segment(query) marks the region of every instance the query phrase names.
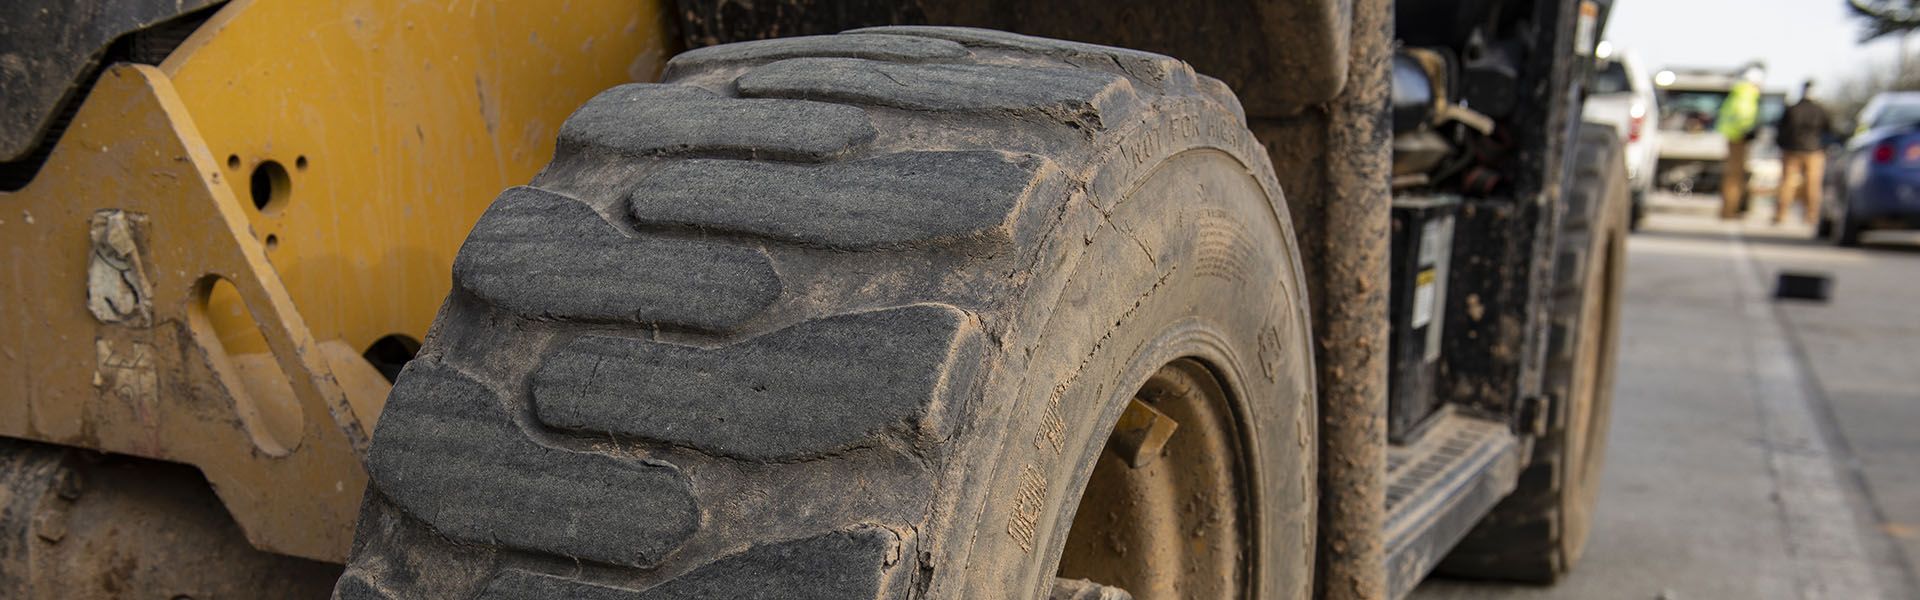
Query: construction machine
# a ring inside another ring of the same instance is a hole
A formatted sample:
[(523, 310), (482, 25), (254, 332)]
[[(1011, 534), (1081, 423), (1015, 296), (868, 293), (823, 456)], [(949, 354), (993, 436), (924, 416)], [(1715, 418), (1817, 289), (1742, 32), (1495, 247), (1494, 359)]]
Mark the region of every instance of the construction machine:
[(0, 525), (0, 598), (340, 598), (1400, 598), (1431, 573), (1549, 583), (1573, 566), (1586, 539), (1607, 425), (1629, 190), (1615, 133), (1579, 119), (1585, 79), (1609, 3), (1591, 0), (1266, 0), (974, 2), (939, 0), (661, 0), (309, 2), (290, 0), (21, 0), (0, 6)]

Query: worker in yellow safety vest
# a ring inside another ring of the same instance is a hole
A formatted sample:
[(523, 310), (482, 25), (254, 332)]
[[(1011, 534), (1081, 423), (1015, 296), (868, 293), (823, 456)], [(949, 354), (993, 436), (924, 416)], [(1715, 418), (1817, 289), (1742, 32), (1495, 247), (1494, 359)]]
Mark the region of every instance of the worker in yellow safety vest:
[(1728, 146), (1721, 178), (1722, 206), (1721, 219), (1733, 219), (1745, 212), (1748, 177), (1747, 169), (1748, 149), (1757, 132), (1760, 95), (1760, 84), (1764, 78), (1764, 70), (1756, 64), (1746, 69), (1740, 81), (1736, 82), (1718, 109), (1715, 125), (1716, 130), (1727, 140)]

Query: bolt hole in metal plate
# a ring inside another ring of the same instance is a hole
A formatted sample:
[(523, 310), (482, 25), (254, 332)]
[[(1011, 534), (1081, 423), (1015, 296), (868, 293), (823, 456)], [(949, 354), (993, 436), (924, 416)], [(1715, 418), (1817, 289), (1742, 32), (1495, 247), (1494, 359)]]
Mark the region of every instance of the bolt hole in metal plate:
[(276, 215), (284, 208), (291, 193), (292, 182), (290, 174), (282, 164), (273, 160), (264, 160), (255, 166), (249, 180), (250, 195), (255, 208), (265, 215)]
[(304, 417), (288, 376), (280, 367), (253, 315), (232, 283), (221, 277), (209, 274), (197, 285), (198, 295), (190, 311), (191, 325), (209, 351), (209, 360), (223, 383), (227, 384), (236, 404), (236, 410), (257, 446), (269, 455), (284, 455), (297, 448), (304, 434)]

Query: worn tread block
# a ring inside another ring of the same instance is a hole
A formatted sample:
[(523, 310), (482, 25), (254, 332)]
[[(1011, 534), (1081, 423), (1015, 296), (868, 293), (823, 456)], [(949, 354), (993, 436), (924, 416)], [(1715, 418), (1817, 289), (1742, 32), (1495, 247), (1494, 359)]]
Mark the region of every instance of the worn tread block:
[(348, 573), (338, 580), (332, 596), (334, 600), (390, 600), (391, 596), (378, 589), (357, 574)]
[[(1564, 293), (1576, 293), (1581, 290), (1585, 281), (1585, 250), (1562, 250), (1556, 258), (1555, 270), (1553, 275), (1555, 290)], [(1576, 232), (1563, 232), (1563, 236), (1568, 239), (1575, 239), (1584, 242), (1587, 237), (1584, 233)]]
[(916, 428), (942, 404), (949, 388), (970, 382), (971, 371), (954, 371), (952, 365), (972, 365), (976, 327), (960, 310), (944, 305), (924, 304), (818, 319), (729, 346), (709, 350), (633, 338), (592, 335), (580, 337), (548, 356), (533, 377), (531, 387), (538, 419), (558, 429), (611, 433), (697, 449), (706, 453), (758, 460), (802, 459), (856, 447), (889, 429)]
[(1235, 116), (1238, 122), (1244, 126), (1247, 122), (1247, 117), (1244, 107), (1232, 89), (1225, 83), (1215, 78), (1201, 75), (1195, 75), (1195, 86), (1198, 91), (1229, 109)]
[(563, 598), (582, 600), (703, 600), (723, 598), (737, 600), (878, 600), (905, 596), (899, 586), (888, 585), (894, 565), (903, 554), (901, 538), (882, 527), (862, 527), (809, 538), (760, 545), (708, 564), (645, 591), (634, 591), (519, 570), (507, 570), (494, 578), (480, 597), (484, 600)]
[(1078, 67), (1104, 70), (1152, 82), (1165, 81), (1179, 74), (1192, 75), (1191, 68), (1178, 59), (1159, 54), (1137, 50), (1024, 35), (988, 29), (958, 27), (902, 25), (849, 30), (846, 34), (884, 34), (921, 36), (952, 41), (971, 47), (1010, 50), (1055, 59)]
[(562, 124), (557, 143), (556, 160), (600, 148), (625, 156), (697, 156), (805, 161), (827, 160), (873, 140), (876, 133), (865, 112), (856, 107), (800, 100), (741, 99), (721, 97), (695, 87), (655, 84), (627, 84), (608, 89), (587, 102)]
[(507, 190), (481, 218), (455, 260), (455, 282), (490, 303), (528, 318), (675, 324), (703, 330), (720, 330), (757, 314), (777, 298), (782, 286), (767, 257), (756, 249), (712, 241), (627, 236), (581, 202), (537, 188), (519, 187)]
[(473, 544), (499, 544), (632, 567), (653, 565), (684, 543), (699, 527), (700, 515), (689, 481), (674, 465), (636, 461), (551, 448), (537, 444), (520, 431), (487, 388), (461, 374), (429, 361), (414, 361), (402, 372), (384, 412), (367, 462), (370, 477), (395, 504), (449, 538)]
[(475, 600), (534, 600), (538, 599), (571, 600), (637, 600), (641, 598), (640, 592), (545, 574), (510, 569), (502, 572), (489, 581), (488, 586), (477, 596)]
[(1576, 326), (1564, 319), (1554, 319), (1549, 326), (1549, 358), (1553, 361), (1563, 362), (1573, 360), (1578, 348), (1574, 345), (1573, 331)]
[(1590, 189), (1574, 189), (1566, 196), (1567, 200), (1563, 205), (1563, 228), (1570, 229), (1586, 229), (1594, 216), (1592, 206), (1601, 203), (1595, 196), (1597, 191)]
[(627, 202), (637, 223), (739, 232), (785, 242), (845, 249), (861, 249), (951, 238), (984, 236), (1006, 240), (1011, 236), (1010, 219), (1038, 178), (1044, 159), (989, 151), (900, 153), (864, 160), (819, 165), (771, 164), (721, 160), (683, 160), (651, 172), (635, 184)]
[(688, 73), (720, 66), (763, 63), (798, 57), (828, 57), (855, 58), (895, 62), (934, 62), (960, 59), (969, 55), (969, 51), (956, 42), (928, 37), (878, 34), (849, 34), (792, 37), (734, 43), (690, 50), (674, 57), (667, 66), (665, 79), (669, 81)]
[(911, 65), (844, 58), (798, 58), (774, 62), (747, 72), (735, 81), (743, 97), (815, 99), (923, 111), (977, 112), (998, 111), (1020, 114), (1047, 114), (1071, 118), (1094, 128), (1102, 127), (1102, 117), (1133, 100), (1131, 83), (1116, 75), (1080, 70), (964, 64), (935, 64)]

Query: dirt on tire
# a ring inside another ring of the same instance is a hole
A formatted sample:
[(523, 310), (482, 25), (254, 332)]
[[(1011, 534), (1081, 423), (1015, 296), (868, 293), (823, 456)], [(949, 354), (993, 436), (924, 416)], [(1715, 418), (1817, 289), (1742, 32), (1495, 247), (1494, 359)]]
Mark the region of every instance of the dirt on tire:
[(710, 47), (675, 57), (662, 84), (621, 85), (594, 98), (562, 125), (554, 162), (529, 185), (506, 190), (476, 225), (453, 266), (454, 286), (418, 356), (399, 377), (369, 450), (370, 487), (338, 598), (1039, 598), (1047, 595), (1082, 489), (1129, 397), (1162, 364), (1196, 359), (1229, 388), (1259, 507), (1249, 524), (1252, 596), (1304, 597), (1312, 587), (1315, 423), (1310, 334), (1294, 235), (1267, 157), (1227, 88), (1167, 56), (979, 30), (898, 27)]

